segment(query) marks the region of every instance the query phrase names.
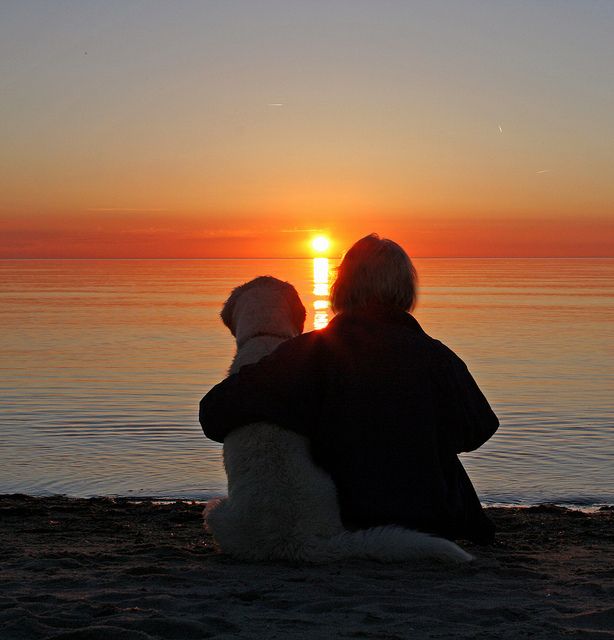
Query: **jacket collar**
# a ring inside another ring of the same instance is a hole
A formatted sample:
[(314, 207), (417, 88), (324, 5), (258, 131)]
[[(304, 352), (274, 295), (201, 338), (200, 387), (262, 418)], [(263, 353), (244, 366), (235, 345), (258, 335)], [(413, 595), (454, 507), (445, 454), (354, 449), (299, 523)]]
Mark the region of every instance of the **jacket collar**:
[(423, 329), (415, 318), (409, 313), (393, 308), (382, 306), (373, 306), (364, 309), (356, 310), (349, 312), (342, 312), (333, 317), (329, 323), (328, 327), (340, 327), (348, 323), (369, 323), (404, 326), (411, 329), (417, 333), (424, 333)]

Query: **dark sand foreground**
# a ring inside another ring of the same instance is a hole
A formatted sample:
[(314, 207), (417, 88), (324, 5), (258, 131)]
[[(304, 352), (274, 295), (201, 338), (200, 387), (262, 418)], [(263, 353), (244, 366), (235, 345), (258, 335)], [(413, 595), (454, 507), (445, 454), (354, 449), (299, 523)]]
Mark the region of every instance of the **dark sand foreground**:
[(19, 495), (0, 497), (0, 639), (52, 639), (259, 638), (602, 638), (614, 637), (614, 510), (609, 508), (590, 515), (549, 506), (520, 509), (488, 509), (499, 529), (497, 545), (489, 549), (462, 545), (478, 558), (470, 566), (456, 567), (429, 563), (392, 565), (355, 561), (320, 567), (238, 563), (215, 553), (201, 525), (202, 505), (183, 502), (168, 504), (106, 499), (33, 498)]

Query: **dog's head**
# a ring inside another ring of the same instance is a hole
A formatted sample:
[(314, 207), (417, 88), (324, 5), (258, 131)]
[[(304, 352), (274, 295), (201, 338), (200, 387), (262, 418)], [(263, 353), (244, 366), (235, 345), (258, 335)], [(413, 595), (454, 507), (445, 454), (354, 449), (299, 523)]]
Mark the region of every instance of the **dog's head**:
[(221, 319), (238, 341), (257, 333), (268, 333), (295, 336), (302, 333), (306, 316), (306, 311), (295, 288), (290, 284), (270, 276), (260, 276), (234, 289), (222, 308)]

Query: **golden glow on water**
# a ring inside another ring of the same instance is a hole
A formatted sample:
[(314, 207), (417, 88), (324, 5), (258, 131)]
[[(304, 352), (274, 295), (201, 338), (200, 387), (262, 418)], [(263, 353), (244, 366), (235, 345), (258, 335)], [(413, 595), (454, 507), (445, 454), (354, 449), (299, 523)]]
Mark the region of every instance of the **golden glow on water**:
[(317, 293), (315, 287), (319, 285), (325, 287), (326, 291), (325, 295), (328, 295), (329, 271), (329, 262), (328, 258), (320, 257), (313, 259), (314, 282), (314, 293)]
[(313, 258), (313, 279), (314, 285), (313, 292), (316, 297), (313, 303), (314, 313), (314, 321), (313, 325), (315, 330), (321, 329), (327, 326), (329, 319), (329, 262), (328, 258), (322, 257)]

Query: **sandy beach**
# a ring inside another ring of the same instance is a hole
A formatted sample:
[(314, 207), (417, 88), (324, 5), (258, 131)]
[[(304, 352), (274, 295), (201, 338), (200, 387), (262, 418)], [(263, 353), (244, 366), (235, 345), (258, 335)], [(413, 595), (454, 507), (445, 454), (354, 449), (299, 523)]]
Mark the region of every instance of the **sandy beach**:
[(489, 508), (498, 528), (498, 543), (491, 548), (462, 545), (477, 557), (474, 563), (460, 567), (431, 563), (388, 565), (359, 561), (317, 567), (280, 564), (244, 564), (218, 554), (202, 527), (202, 504), (185, 502), (159, 504), (151, 500), (39, 498), (17, 495), (0, 496), (0, 637), (4, 640), (31, 639), (106, 639), (195, 638), (596, 638), (614, 637), (614, 510), (608, 507), (589, 514), (546, 505), (528, 508)]

